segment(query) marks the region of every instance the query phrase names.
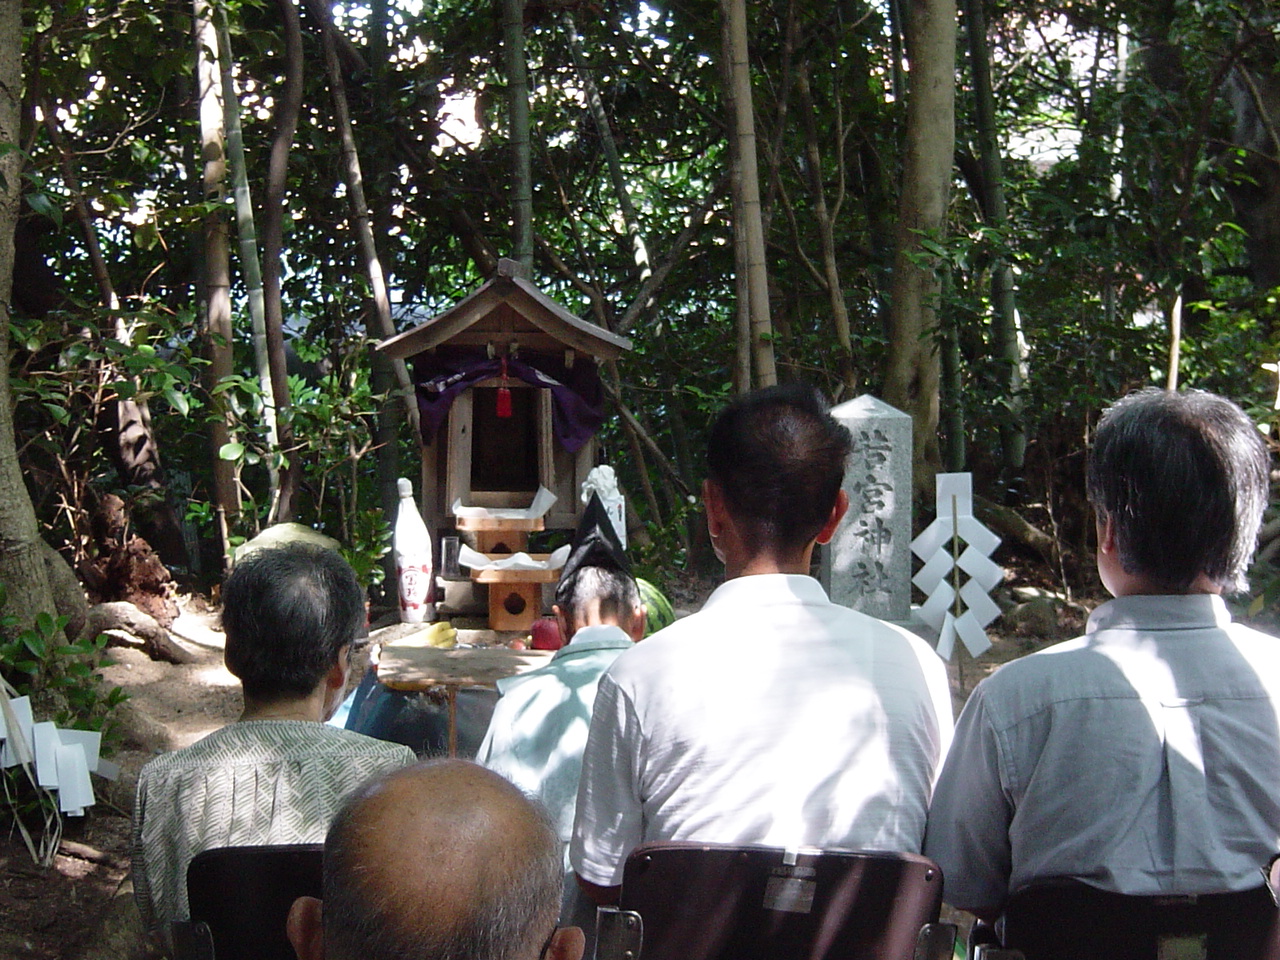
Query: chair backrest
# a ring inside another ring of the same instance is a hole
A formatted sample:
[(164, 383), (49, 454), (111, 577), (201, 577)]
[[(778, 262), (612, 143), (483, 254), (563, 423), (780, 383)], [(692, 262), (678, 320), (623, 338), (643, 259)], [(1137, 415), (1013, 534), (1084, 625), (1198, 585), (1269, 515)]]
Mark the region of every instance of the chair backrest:
[(903, 853), (818, 851), (790, 852), (774, 847), (673, 842), (642, 845), (626, 861), (620, 905), (623, 911), (635, 911), (631, 922), (643, 928), (639, 960), (911, 960), (923, 927), (938, 919), (943, 885), (940, 867), (923, 856)]
[(284, 928), (291, 905), (299, 896), (322, 896), (322, 844), (300, 844), (292, 845), (228, 847), (205, 850), (192, 859), (187, 870), (187, 887), (191, 922), (206, 924), (211, 935), (216, 960), (296, 960)]
[(1193, 896), (1131, 896), (1100, 890), (1078, 881), (1067, 880), (1034, 885), (1014, 894), (1006, 905), (1002, 938), (1004, 946), (1021, 951), (1028, 960), (1078, 960), (1083, 957), (1105, 957), (1109, 960), (1156, 960), (1167, 956), (1193, 960), (1280, 960), (1280, 915), (1266, 885), (1242, 892)]

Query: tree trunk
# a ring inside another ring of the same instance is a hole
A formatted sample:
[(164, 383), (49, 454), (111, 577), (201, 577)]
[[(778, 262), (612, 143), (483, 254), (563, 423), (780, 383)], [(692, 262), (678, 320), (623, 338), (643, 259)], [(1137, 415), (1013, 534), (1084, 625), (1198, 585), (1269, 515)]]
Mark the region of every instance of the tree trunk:
[(233, 183), (241, 272), (246, 288), (252, 331), (252, 343), (268, 448), (272, 452), (265, 458), (269, 483), (269, 503), (277, 503), (279, 495), (280, 472), (274, 456), (280, 445), (267, 345), (264, 290), (240, 119), (240, 105), (234, 82), (230, 38), (225, 9), (220, 7), (216, 13), (220, 55), (219, 60), (224, 97), (223, 102), (227, 152)]
[[(206, 387), (216, 415), (209, 425), (213, 460), (215, 511), (217, 515), (224, 570), (230, 561), (228, 521), (238, 512), (233, 464), (219, 456), (222, 448), (231, 441), (226, 399), (214, 389), (220, 381), (234, 373), (228, 241), (226, 220), (221, 205), (205, 214), (203, 234), (204, 260), (201, 306), (203, 336), (209, 365), (205, 373)], [(222, 200), (225, 195), (226, 165), (222, 99), (224, 95), (219, 67), (222, 54), (212, 19), (214, 11), (208, 0), (194, 0), (194, 34), (196, 54), (197, 97), (201, 132), (201, 155), (203, 159), (203, 196), (206, 202)]]
[(562, 15), (562, 20), (569, 42), (571, 54), (599, 135), (613, 187), (619, 204), (639, 279), (644, 282), (652, 272), (648, 252), (641, 231), (638, 217), (628, 189), (610, 124), (570, 11), (566, 10)]
[(761, 211), (754, 123), (754, 112), (748, 53), (747, 13), (745, 0), (721, 0), (721, 11), (726, 25), (727, 87), (732, 93), (733, 138), (737, 146), (736, 160), (740, 174), (735, 181), (735, 189), (741, 199), (741, 207), (735, 202), (735, 214), (741, 211), (743, 224), (741, 235), (735, 223), (735, 241), (740, 236), (744, 247), (747, 279), (753, 386), (760, 387), (777, 384), (777, 377), (769, 309), (768, 280)]
[(891, 337), (885, 375), (884, 400), (913, 416), (913, 477), (916, 492), (929, 485), (941, 462), (937, 435), (939, 371), (937, 320), (941, 286), (935, 259), (922, 244), (923, 239), (942, 237), (952, 169), (954, 136), (954, 87), (956, 10), (954, 0), (908, 0), (906, 39), (910, 73), (904, 164), (890, 313)]
[[(388, 396), (388, 410), (393, 416), (379, 416), (375, 426), (380, 503), (386, 523), (394, 522), (399, 501), (397, 482), (401, 472), (399, 425), (393, 418), (396, 409)], [(377, 122), (384, 119), (391, 103), (387, 81), (388, 43), (387, 38), (388, 0), (372, 0), (367, 28), (370, 68), (372, 74), (374, 103), (382, 107)], [(371, 192), (373, 196), (373, 228), (376, 236), (388, 237), (392, 226), (392, 170), (396, 163), (389, 150), (377, 150), (371, 159)], [(375, 394), (389, 394), (395, 384), (395, 375), (387, 357), (378, 351), (373, 351), (370, 374), (371, 387)], [(389, 551), (382, 559), (384, 588), (396, 589), (395, 553)], [(419, 423), (416, 417), (413, 421), (414, 450), (419, 450), (422, 442)], [(408, 396), (416, 409), (416, 391), (410, 390)], [(389, 263), (389, 270), (394, 271), (394, 263)]]
[(715, 205), (716, 198), (723, 192), (728, 178), (724, 178), (712, 189), (700, 207), (689, 214), (686, 226), (666, 250), (661, 261), (651, 275), (645, 280), (636, 296), (617, 323), (617, 332), (627, 336), (640, 317), (652, 308), (656, 295), (673, 269), (679, 264), (686, 250), (705, 225)]
[(502, 0), (504, 51), (508, 85), (509, 135), (512, 151), (512, 190), (514, 258), (530, 270), (533, 262), (533, 228), (530, 130), (527, 71), (523, 31), (524, 0)]
[[(731, 197), (734, 264), (734, 286), (735, 348), (732, 369), (732, 382), (735, 394), (744, 394), (752, 389), (752, 369), (750, 296), (744, 202), (741, 184), (743, 175), (739, 143), (736, 137), (729, 135), (729, 169), (728, 174)], [(729, 19), (722, 15), (722, 71), (724, 95), (732, 129), (732, 119), (736, 113), (736, 97), (731, 68), (731, 47)]]
[[(822, 161), (809, 76), (810, 62), (804, 61), (797, 71), (796, 80), (809, 169), (810, 188), (821, 252), (823, 273), (833, 329), (840, 354), (838, 363), (843, 389), (837, 401), (851, 398), (856, 394), (857, 384), (853, 364), (850, 320), (838, 267), (834, 225), (844, 198), (843, 179), (834, 203), (829, 210), (822, 175)], [(844, 162), (844, 137), (839, 95), (836, 91), (836, 168), (843, 178)]]
[[(372, 339), (385, 339), (394, 336), (396, 332), (391, 314), (388, 290), (371, 223), (371, 217), (364, 191), (364, 182), (350, 117), (344, 83), (336, 51), (335, 30), (330, 9), (326, 8), (326, 19), (323, 25), (325, 60), (334, 104), (335, 118), (341, 137), (345, 179), (351, 215), (372, 297), (372, 310), (366, 310), (366, 333)], [(419, 415), (413, 386), (404, 361), (396, 358), (391, 365), (400, 393), (399, 400), (391, 396), (379, 415), (400, 419), (386, 408), (399, 402), (414, 430), (418, 430)]]
[[(999, 432), (1001, 441), (1003, 485), (1007, 491), (1019, 489), (1025, 460), (1026, 436), (1022, 411), (1026, 361), (1017, 317), (1013, 273), (1007, 258), (1000, 254), (993, 259), (990, 269), (993, 344), (1002, 375), (1006, 409), (1000, 411)], [(987, 34), (981, 0), (964, 0), (964, 11), (972, 74), (983, 195), (979, 200), (986, 220), (1000, 236), (1008, 220), (1003, 178), (1002, 161), (996, 126)]]
[(265, 204), (263, 214), (263, 277), (266, 336), (273, 399), (276, 410), (281, 453), (285, 456), (277, 501), (271, 506), (270, 521), (292, 520), (293, 502), (300, 479), (300, 461), (293, 448), (293, 431), (288, 413), (290, 404), (284, 344), (282, 290), (282, 248), (288, 161), (301, 104), (303, 69), (299, 16), (294, 0), (276, 0), (283, 23), (285, 80), (276, 109), (276, 129), (271, 148)]
[[(948, 472), (964, 472), (967, 456), (961, 359), (957, 321), (953, 311), (943, 322), (943, 341), (941, 347), (941, 368), (942, 378), (940, 388), (942, 415), (941, 425), (945, 441), (942, 453), (944, 469)], [(944, 301), (950, 298), (953, 273), (948, 269), (943, 276)]]
[[(17, 149), (0, 154), (0, 555), (0, 580), (7, 592), (7, 603), (2, 612), (17, 617), (16, 631), (33, 626), (37, 613), (55, 614), (55, 606), (41, 550), (36, 518), (22, 475), (15, 446), (9, 373), (9, 305), (13, 273), (14, 231), (19, 209), (22, 155)], [(0, 143), (19, 144), (21, 78), (21, 4), (0, 2)]]
[[(146, 399), (115, 397), (102, 408), (97, 426), (103, 446), (115, 467), (123, 485), (147, 488), (157, 494), (157, 502), (137, 512), (136, 521), (144, 537), (170, 566), (187, 566), (188, 560), (185, 543), (176, 513), (164, 490), (162, 465)], [(41, 104), (45, 127), (52, 145), (59, 155), (64, 183), (73, 200), (73, 210), (84, 234), (85, 250), (103, 305), (112, 316), (111, 334), (122, 344), (131, 345), (135, 332), (134, 325), (124, 320), (119, 299), (98, 239), (97, 231), (69, 150), (64, 144), (53, 104), (46, 99)], [(117, 375), (104, 367), (99, 373), (100, 384), (105, 384)]]

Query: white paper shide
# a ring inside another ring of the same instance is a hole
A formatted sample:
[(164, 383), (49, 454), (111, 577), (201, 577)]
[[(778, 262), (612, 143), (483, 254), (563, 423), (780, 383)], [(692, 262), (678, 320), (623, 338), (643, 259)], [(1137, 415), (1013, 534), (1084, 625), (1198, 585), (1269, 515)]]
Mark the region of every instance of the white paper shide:
[(101, 737), (100, 732), (59, 728), (52, 721), (35, 722), (29, 697), (12, 697), (0, 686), (0, 767), (8, 768), (24, 764), (31, 768), (34, 780), (41, 788), (57, 792), (59, 812), (79, 817), (96, 801), (89, 773), (96, 773), (114, 780), (120, 768), (100, 757)]
[(912, 551), (925, 563), (911, 581), (928, 596), (919, 611), (922, 619), (939, 631), (937, 654), (950, 660), (957, 636), (973, 656), (979, 655), (991, 645), (984, 628), (1000, 614), (999, 606), (987, 595), (1003, 578), (1003, 570), (988, 557), (1000, 543), (1000, 538), (973, 517), (972, 477), (969, 473), (937, 474), (936, 519), (911, 544)]

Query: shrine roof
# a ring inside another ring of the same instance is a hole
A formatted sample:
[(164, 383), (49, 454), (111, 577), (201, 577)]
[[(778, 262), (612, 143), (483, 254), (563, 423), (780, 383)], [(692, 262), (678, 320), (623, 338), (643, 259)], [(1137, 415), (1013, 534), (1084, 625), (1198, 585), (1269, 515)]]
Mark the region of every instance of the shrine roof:
[(455, 305), (418, 325), (378, 344), (376, 348), (391, 357), (407, 359), (445, 343), (517, 342), (532, 349), (570, 348), (603, 360), (614, 359), (633, 347), (630, 340), (574, 315), (538, 289), (525, 275), (524, 269), (515, 261), (502, 259), (495, 275)]

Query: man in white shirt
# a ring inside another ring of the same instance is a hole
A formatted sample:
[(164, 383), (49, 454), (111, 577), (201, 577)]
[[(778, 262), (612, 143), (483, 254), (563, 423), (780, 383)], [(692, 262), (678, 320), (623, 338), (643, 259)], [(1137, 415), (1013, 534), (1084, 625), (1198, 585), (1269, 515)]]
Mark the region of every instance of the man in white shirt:
[(1261, 886), (1260, 870), (1280, 848), (1280, 641), (1232, 622), (1221, 595), (1241, 587), (1269, 494), (1269, 458), (1259, 430), (1237, 406), (1213, 394), (1147, 389), (1113, 404), (1099, 423), (1088, 469), (1088, 494), (1097, 514), (1097, 570), (1115, 599), (1095, 609), (1084, 636), (1008, 664), (978, 686), (966, 705), (930, 811), (925, 851), (944, 868), (946, 901), (990, 920), (1002, 912), (1010, 894), (1044, 881), (1074, 880), (1105, 891), (1133, 895), (1190, 895), (1242, 891)]
[(943, 664), (924, 642), (906, 631), (832, 603), (809, 573), (813, 547), (830, 539), (849, 504), (841, 486), (852, 439), (811, 389), (798, 385), (765, 389), (737, 399), (719, 415), (708, 439), (708, 475), (703, 491), (711, 537), (728, 579), (700, 610), (621, 655), (601, 681), (585, 756), (570, 858), (584, 888), (601, 904), (616, 898), (627, 854), (645, 840), (691, 840), (801, 847), (919, 851), (933, 778), (951, 732), (950, 696)]
[[(645, 611), (612, 523), (596, 495), (592, 496), (557, 587), (554, 613), (567, 644), (556, 651), (548, 665), (498, 682), (501, 696), (476, 759), (481, 764), (502, 775), (546, 806), (566, 847), (571, 836), (582, 760), (599, 679), (618, 656), (644, 635)], [(575, 886), (567, 883), (564, 919), (574, 903)]]

